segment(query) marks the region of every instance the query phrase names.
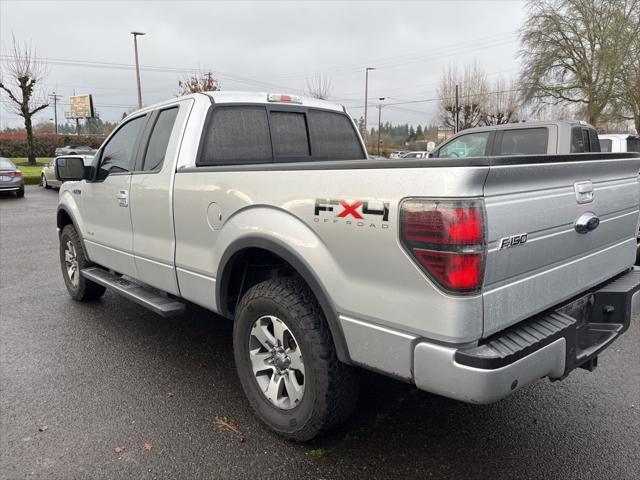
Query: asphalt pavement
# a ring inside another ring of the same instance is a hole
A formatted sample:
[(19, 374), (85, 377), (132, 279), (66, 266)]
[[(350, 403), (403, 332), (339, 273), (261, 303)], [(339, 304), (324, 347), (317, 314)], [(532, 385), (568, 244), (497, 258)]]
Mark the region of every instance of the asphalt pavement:
[(341, 430), (307, 445), (288, 443), (266, 430), (250, 411), (234, 371), (230, 322), (193, 306), (184, 317), (164, 319), (108, 291), (101, 301), (90, 304), (74, 303), (67, 294), (60, 272), (55, 218), (57, 191), (28, 186), (24, 200), (0, 194), (0, 479), (199, 479), (256, 478), (302, 479), (365, 478), (629, 479), (637, 478), (640, 467), (640, 317), (634, 317), (630, 330), (601, 356), (599, 367), (593, 374), (580, 369), (561, 382), (540, 381), (495, 404), (484, 406), (469, 405), (422, 392), (393, 380), (363, 372), (363, 390), (356, 414)]

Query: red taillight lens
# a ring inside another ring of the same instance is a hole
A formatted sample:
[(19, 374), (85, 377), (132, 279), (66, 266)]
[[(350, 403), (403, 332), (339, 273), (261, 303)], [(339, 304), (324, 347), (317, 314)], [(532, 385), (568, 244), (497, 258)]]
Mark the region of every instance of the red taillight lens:
[(471, 291), (476, 290), (482, 282), (484, 255), (480, 253), (470, 254), (466, 254), (438, 252), (419, 250), (414, 250), (414, 254), (420, 262), (433, 276), (441, 285), (450, 290)]
[(12, 172), (8, 172), (8, 176), (11, 177), (20, 177), (22, 176), (22, 172), (18, 170)]
[(404, 246), (425, 272), (443, 288), (454, 293), (475, 293), (482, 287), (485, 259), (485, 240), (484, 209), (481, 200), (441, 200), (411, 199), (403, 202), (400, 210), (401, 228), (401, 240)]

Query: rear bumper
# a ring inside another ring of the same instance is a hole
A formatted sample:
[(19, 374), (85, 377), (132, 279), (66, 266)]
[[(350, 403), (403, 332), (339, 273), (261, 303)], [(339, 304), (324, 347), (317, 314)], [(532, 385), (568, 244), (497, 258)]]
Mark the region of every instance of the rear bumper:
[(0, 185), (0, 191), (16, 191), (24, 189), (24, 185), (22, 184), (17, 184), (15, 185)]
[(532, 317), (490, 337), (480, 345), (472, 348), (458, 349), (426, 342), (418, 342), (414, 351), (414, 381), (419, 388), (448, 397), (472, 403), (490, 403), (505, 397), (514, 391), (540, 378), (562, 379), (578, 366), (592, 370), (597, 364), (597, 356), (627, 329), (633, 312), (637, 312), (640, 306), (640, 268), (636, 268), (561, 308)]

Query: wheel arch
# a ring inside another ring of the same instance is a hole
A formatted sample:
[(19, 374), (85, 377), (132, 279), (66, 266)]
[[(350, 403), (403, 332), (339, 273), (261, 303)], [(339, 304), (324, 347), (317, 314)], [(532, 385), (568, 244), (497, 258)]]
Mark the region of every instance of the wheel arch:
[(80, 239), (84, 253), (85, 257), (89, 260), (88, 252), (85, 245), (83, 232), (80, 228), (72, 209), (63, 204), (58, 206), (56, 217), (56, 223), (59, 237), (63, 228), (68, 225), (73, 225)]
[(259, 236), (247, 236), (235, 240), (227, 247), (219, 263), (216, 279), (216, 304), (221, 314), (228, 318), (233, 318), (233, 312), (229, 309), (227, 300), (229, 293), (230, 282), (237, 259), (246, 251), (254, 249), (263, 250), (279, 258), (291, 267), (291, 269), (303, 279), (318, 301), (326, 319), (332, 336), (338, 357), (344, 363), (351, 364), (346, 341), (338, 317), (337, 311), (324, 286), (307, 262), (297, 254), (274, 240)]

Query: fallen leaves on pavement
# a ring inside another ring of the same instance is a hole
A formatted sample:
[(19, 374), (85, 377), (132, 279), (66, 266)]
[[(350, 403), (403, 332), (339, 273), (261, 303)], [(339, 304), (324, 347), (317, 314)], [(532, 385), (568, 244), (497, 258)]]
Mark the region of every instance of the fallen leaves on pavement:
[(232, 420), (225, 416), (216, 416), (214, 419), (214, 423), (216, 427), (217, 427), (239, 435), (241, 443), (245, 441), (244, 437), (240, 431), (236, 423)]
[(41, 432), (46, 432), (48, 429), (49, 428), (48, 425), (44, 425), (40, 427), (37, 429)]
[(150, 443), (144, 443), (143, 450), (146, 451), (151, 451), (153, 447), (154, 446)]
[(125, 448), (123, 447), (116, 447), (115, 450), (116, 453), (120, 454), (124, 452), (125, 450)]

